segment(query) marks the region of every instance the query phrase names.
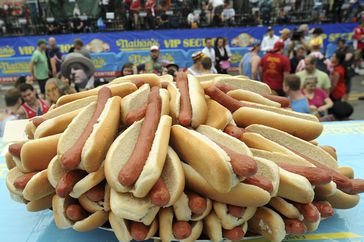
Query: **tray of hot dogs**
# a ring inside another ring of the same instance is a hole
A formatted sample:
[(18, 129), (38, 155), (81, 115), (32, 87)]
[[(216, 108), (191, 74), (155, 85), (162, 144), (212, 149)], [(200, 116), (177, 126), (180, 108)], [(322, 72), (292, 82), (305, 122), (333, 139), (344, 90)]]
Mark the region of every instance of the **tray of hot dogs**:
[(162, 241), (229, 240), (238, 241), (251, 236), (262, 236), (271, 241), (282, 241), (286, 235), (298, 235), (317, 230), (321, 220), (332, 217), (335, 209), (351, 209), (359, 203), (359, 193), (364, 192), (364, 180), (354, 178), (354, 169), (338, 165), (335, 147), (318, 144), (316, 140), (323, 131), (323, 127), (315, 116), (291, 111), (288, 98), (273, 96), (270, 88), (266, 84), (248, 79), (244, 76), (214, 75), (193, 76), (178, 72), (175, 83), (170, 75), (159, 77), (153, 74), (132, 75), (115, 79), (107, 85), (79, 93), (62, 96), (47, 113), (28, 122), (25, 129), (28, 140), (11, 144), (6, 155), (6, 162), (9, 170), (6, 181), (10, 196), (17, 202), (24, 203), (29, 212), (52, 208), (56, 226), (60, 229), (71, 228), (82, 233), (99, 228), (113, 232), (119, 241), (142, 240), (159, 237)]

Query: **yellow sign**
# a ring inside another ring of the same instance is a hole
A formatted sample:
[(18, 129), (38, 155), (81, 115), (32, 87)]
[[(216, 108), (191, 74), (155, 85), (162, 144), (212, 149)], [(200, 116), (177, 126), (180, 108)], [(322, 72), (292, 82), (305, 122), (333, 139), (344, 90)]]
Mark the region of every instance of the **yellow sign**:
[(1, 46), (0, 49), (0, 56), (1, 58), (14, 56), (15, 54), (15, 50), (10, 46)]
[(96, 53), (106, 52), (110, 50), (110, 45), (107, 43), (99, 39), (94, 39), (88, 44), (87, 44), (86, 48), (90, 50), (91, 52)]
[(29, 62), (19, 62), (15, 63), (5, 62), (0, 62), (0, 73), (5, 74), (14, 74), (23, 73), (27, 73), (30, 71)]
[(116, 40), (116, 44), (120, 49), (120, 51), (132, 51), (145, 50), (149, 50), (151, 46), (155, 45), (159, 46), (159, 42), (156, 40), (152, 38), (150, 39), (138, 39), (130, 41), (126, 39), (120, 39)]

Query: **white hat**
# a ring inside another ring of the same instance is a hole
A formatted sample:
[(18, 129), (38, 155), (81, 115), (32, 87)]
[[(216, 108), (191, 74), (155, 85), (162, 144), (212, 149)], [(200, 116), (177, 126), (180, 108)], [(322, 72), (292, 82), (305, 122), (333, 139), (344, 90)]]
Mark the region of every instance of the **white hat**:
[(160, 49), (159, 46), (155, 45), (154, 45), (150, 47), (150, 51), (159, 50)]

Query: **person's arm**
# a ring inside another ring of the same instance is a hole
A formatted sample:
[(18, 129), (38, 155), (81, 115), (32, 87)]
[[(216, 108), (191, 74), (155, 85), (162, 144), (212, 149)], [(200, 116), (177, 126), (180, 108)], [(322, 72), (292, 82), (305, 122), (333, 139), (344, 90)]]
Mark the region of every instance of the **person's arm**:
[(33, 78), (34, 79), (35, 79), (34, 66), (34, 60), (31, 60), (30, 65), (31, 74)]
[(284, 78), (288, 75), (290, 74), (291, 68), (290, 62), (288, 58), (286, 57), (284, 57), (285, 61), (284, 62)]
[(264, 36), (261, 44), (261, 50), (263, 51), (267, 51), (268, 47), (266, 38)]
[(329, 98), (331, 97), (327, 97), (327, 99), (326, 97), (324, 101), (325, 103), (325, 104), (319, 107), (318, 110), (320, 112), (325, 111), (332, 107), (333, 105), (333, 101)]
[(252, 74), (252, 78), (253, 80), (257, 80), (258, 74), (259, 69), (260, 57), (256, 56), (254, 56), (251, 61)]
[(24, 109), (23, 108), (19, 108), (17, 112), (17, 114), (20, 120), (21, 119), (26, 119), (26, 114)]
[(331, 89), (334, 89), (336, 86), (339, 80), (339, 73), (335, 72), (334, 71), (331, 75)]
[(53, 77), (56, 77), (57, 73), (56, 63), (57, 63), (56, 57), (54, 57), (50, 59), (51, 68)]
[(349, 52), (347, 54), (346, 52), (345, 59), (346, 63), (347, 62), (351, 60), (353, 56), (353, 53)]

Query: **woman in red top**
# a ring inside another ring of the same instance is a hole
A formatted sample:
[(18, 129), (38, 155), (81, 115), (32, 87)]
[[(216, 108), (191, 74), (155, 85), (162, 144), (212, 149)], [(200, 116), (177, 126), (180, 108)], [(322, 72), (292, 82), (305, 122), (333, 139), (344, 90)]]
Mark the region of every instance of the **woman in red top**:
[(339, 54), (335, 53), (332, 57), (331, 61), (334, 67), (334, 69), (330, 76), (331, 82), (332, 83), (331, 98), (334, 102), (337, 101), (342, 100), (346, 93), (345, 73), (345, 69), (342, 64), (345, 57)]

